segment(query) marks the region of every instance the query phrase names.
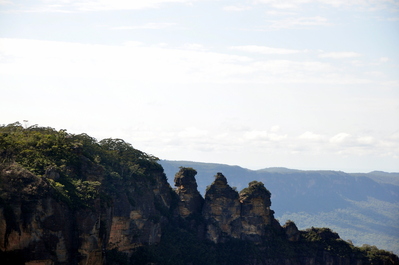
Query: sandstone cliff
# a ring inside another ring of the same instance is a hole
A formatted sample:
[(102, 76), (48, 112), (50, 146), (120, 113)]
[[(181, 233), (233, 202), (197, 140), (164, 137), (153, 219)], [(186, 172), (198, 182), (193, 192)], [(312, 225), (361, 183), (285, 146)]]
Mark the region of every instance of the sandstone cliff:
[(369, 246), (358, 248), (340, 239), (337, 234), (326, 228), (314, 228), (300, 232), (291, 220), (282, 227), (274, 217), (271, 208), (271, 194), (261, 182), (251, 182), (248, 187), (239, 192), (229, 186), (226, 177), (221, 173), (217, 173), (214, 181), (208, 188), (204, 199), (198, 191), (195, 178), (196, 172), (193, 168), (181, 168), (175, 176), (175, 189), (171, 188), (161, 166), (157, 163), (155, 158), (135, 149), (121, 139), (106, 139), (100, 142), (86, 135), (73, 135), (47, 128), (35, 128), (27, 130), (15, 125), (0, 129), (0, 253), (0, 264), (86, 265), (103, 264), (123, 265), (128, 264), (165, 264), (182, 265), (195, 264), (220, 265), (299, 264), (303, 265), (324, 264), (399, 264), (398, 256)]
[(241, 218), (241, 206), (239, 199), (238, 192), (234, 190), (228, 185), (225, 177), (220, 172), (215, 176), (215, 180), (207, 190), (205, 197), (205, 201), (203, 209), (203, 216), (207, 225), (206, 234), (206, 238), (216, 243), (223, 242), (226, 237), (240, 238), (242, 230), (240, 216)]
[(176, 192), (179, 198), (177, 215), (186, 218), (193, 215), (197, 215), (201, 214), (202, 209), (204, 200), (200, 194), (197, 189), (197, 184), (194, 176), (198, 173), (194, 169), (190, 168), (181, 168), (179, 172), (175, 176), (174, 180), (176, 188)]
[(170, 187), (161, 171), (152, 173), (154, 179), (150, 182), (138, 180), (134, 185), (130, 185), (123, 188), (117, 187), (123, 192), (115, 194), (113, 198), (105, 198), (105, 202), (98, 198), (92, 200), (89, 207), (74, 207), (62, 200), (46, 178), (41, 178), (15, 166), (3, 168), (0, 173), (3, 184), (8, 183), (1, 189), (3, 203), (0, 207), (0, 251), (8, 254), (1, 257), (11, 264), (24, 264), (28, 262), (42, 264), (105, 264), (105, 251), (113, 249), (123, 252), (130, 253), (139, 246), (159, 243), (162, 233), (162, 222), (165, 222), (166, 218), (161, 211), (170, 209), (171, 199)]

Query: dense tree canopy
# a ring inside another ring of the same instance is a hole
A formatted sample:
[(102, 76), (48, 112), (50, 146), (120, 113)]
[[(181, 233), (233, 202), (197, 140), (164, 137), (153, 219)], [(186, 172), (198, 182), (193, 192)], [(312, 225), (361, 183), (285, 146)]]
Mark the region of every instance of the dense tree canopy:
[(80, 205), (85, 201), (95, 198), (102, 190), (111, 192), (117, 182), (123, 181), (131, 183), (135, 177), (146, 177), (146, 170), (162, 167), (157, 163), (158, 158), (147, 154), (134, 148), (128, 143), (121, 139), (115, 139), (109, 138), (98, 141), (94, 138), (86, 134), (71, 134), (64, 130), (58, 130), (48, 127), (31, 126), (26, 128), (17, 122), (12, 124), (0, 126), (0, 161), (2, 166), (14, 164), (23, 167), (39, 177), (47, 176), (51, 172), (55, 172), (60, 177), (47, 179), (58, 193), (59, 197), (71, 202), (71, 205)]

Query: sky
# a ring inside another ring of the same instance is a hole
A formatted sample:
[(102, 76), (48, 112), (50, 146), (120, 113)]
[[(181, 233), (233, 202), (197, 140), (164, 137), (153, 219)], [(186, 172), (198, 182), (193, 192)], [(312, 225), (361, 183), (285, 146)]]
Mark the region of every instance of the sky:
[(0, 125), (19, 121), (26, 126), (36, 125), (66, 130), (70, 133), (86, 133), (100, 140), (106, 138), (122, 138), (138, 149), (162, 159), (220, 163), (255, 169), (270, 167), (284, 167), (308, 170), (339, 170), (347, 172), (369, 172), (375, 170), (399, 173), (399, 0), (391, 0), (171, 0), (0, 0)]

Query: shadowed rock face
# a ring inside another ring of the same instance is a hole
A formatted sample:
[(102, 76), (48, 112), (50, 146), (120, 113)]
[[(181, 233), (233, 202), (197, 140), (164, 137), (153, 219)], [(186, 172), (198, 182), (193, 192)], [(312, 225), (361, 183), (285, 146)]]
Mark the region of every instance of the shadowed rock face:
[(195, 177), (197, 173), (194, 169), (190, 168), (181, 168), (179, 172), (175, 176), (175, 180), (174, 178), (176, 188), (176, 192), (179, 197), (178, 208), (177, 207), (178, 215), (184, 218), (189, 217), (187, 216), (201, 214), (203, 203), (204, 200), (200, 194), (197, 189), (197, 183)]
[(221, 173), (217, 173), (215, 180), (208, 189), (205, 195), (205, 201), (202, 213), (207, 225), (206, 233), (206, 237), (216, 243), (223, 241), (223, 237), (228, 236), (235, 238), (240, 238), (241, 228), (240, 218), (241, 208), (239, 200), (238, 192), (233, 189), (227, 184), (227, 180)]
[(67, 265), (71, 264), (86, 265), (105, 264), (104, 254), (106, 250), (116, 249), (121, 252), (130, 253), (139, 246), (159, 243), (162, 233), (161, 224), (166, 218), (160, 214), (161, 208), (169, 209), (171, 200), (170, 187), (164, 174), (158, 171), (152, 172), (153, 182), (146, 179), (137, 179), (136, 183), (126, 188), (133, 197), (134, 203), (127, 193), (115, 194), (108, 206), (98, 198), (90, 202), (90, 207), (74, 207), (59, 199), (46, 176), (38, 177), (25, 170), (14, 166), (0, 170), (0, 200), (0, 264), (11, 264), (52, 264)]
[(285, 225), (283, 227), (284, 230), (288, 240), (294, 242), (299, 241), (300, 235), (300, 233), (295, 223), (291, 221), (287, 221)]
[[(0, 171), (0, 263), (18, 265), (32, 264), (55, 265), (70, 265), (125, 264), (112, 261), (106, 253), (115, 250), (128, 259), (135, 256), (137, 249), (165, 244), (162, 239), (165, 231), (172, 226), (176, 229), (194, 232), (198, 237), (194, 244), (207, 242), (208, 251), (212, 251), (219, 246), (210, 244), (205, 238), (215, 243), (231, 244), (231, 239), (241, 239), (252, 244), (260, 249), (251, 248), (243, 262), (230, 263), (222, 261), (216, 264), (258, 265), (263, 264), (301, 264), (305, 265), (338, 264), (370, 264), (363, 259), (352, 256), (341, 257), (322, 248), (305, 256), (301, 253), (286, 255), (285, 250), (294, 243), (297, 248), (303, 240), (303, 233), (312, 233), (324, 242), (340, 239), (337, 234), (325, 229), (314, 229), (309, 232), (299, 231), (293, 222), (288, 222), (282, 227), (273, 216), (270, 199), (271, 194), (261, 182), (253, 182), (239, 193), (229, 186), (223, 174), (217, 173), (214, 181), (208, 188), (204, 200), (197, 190), (196, 171), (190, 168), (183, 168), (175, 175), (175, 184), (177, 188), (173, 191), (167, 182), (162, 170), (156, 168), (144, 177), (136, 176), (134, 183), (120, 183), (125, 187), (115, 186), (116, 191), (125, 191), (113, 194), (112, 200), (105, 203), (99, 198), (90, 201), (90, 207), (74, 207), (56, 197), (52, 180), (58, 177), (56, 171), (50, 172), (48, 177), (40, 177), (20, 168), (4, 167)], [(285, 244), (284, 251), (279, 253), (260, 252), (272, 246), (273, 242)], [(394, 261), (380, 264), (398, 264), (396, 256)], [(251, 251), (257, 251), (259, 256), (254, 256)], [(273, 236), (279, 236), (279, 240), (273, 241)], [(145, 263), (159, 265), (164, 263)], [(194, 247), (192, 241), (188, 247)], [(186, 264), (197, 264), (191, 261)], [(183, 236), (178, 240), (186, 240)], [(173, 201), (177, 202), (174, 209)], [(275, 234), (267, 232), (273, 230)]]
[(241, 211), (242, 233), (242, 238), (245, 239), (255, 241), (260, 241), (261, 237), (265, 236), (266, 227), (272, 224), (274, 218), (273, 213), (270, 209), (271, 203), (270, 198), (271, 194), (264, 186), (261, 182), (254, 181), (250, 183), (249, 182), (249, 186), (240, 192)]
[(238, 238), (255, 242), (262, 242), (262, 237), (266, 236), (266, 227), (271, 225), (274, 219), (272, 210), (270, 210), (271, 203), (270, 199), (271, 193), (264, 187), (263, 183), (254, 181), (250, 183), (248, 188), (244, 189), (240, 194), (229, 186), (225, 177), (219, 172), (215, 177), (215, 181), (209, 187), (205, 195), (205, 201), (203, 209), (203, 215), (206, 221), (207, 225), (206, 237), (214, 242), (219, 242), (223, 241), (223, 237), (229, 237)]
[[(0, 251), (16, 253), (17, 260), (14, 264), (24, 264), (21, 262), (28, 262), (25, 264), (103, 264), (102, 248), (104, 237), (100, 236), (100, 223), (101, 211), (98, 202), (94, 202), (91, 210), (73, 210), (66, 204), (55, 199), (52, 195), (51, 187), (47, 181), (28, 172), (15, 167), (5, 169), (0, 173), (3, 181), (7, 180), (7, 183), (3, 182), (2, 199), (11, 202), (0, 207)], [(13, 196), (19, 194), (18, 199)], [(8, 187), (6, 183), (13, 185)]]

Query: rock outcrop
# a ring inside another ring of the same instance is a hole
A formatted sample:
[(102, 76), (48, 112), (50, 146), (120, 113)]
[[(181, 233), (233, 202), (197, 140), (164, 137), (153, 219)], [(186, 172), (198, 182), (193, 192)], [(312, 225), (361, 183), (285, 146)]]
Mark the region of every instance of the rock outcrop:
[(206, 238), (207, 238), (216, 243), (223, 242), (226, 237), (240, 238), (241, 234), (241, 204), (240, 204), (238, 192), (232, 189), (227, 183), (226, 179), (221, 172), (216, 174), (214, 181), (208, 188), (205, 195), (205, 203), (202, 212), (206, 222)]
[(179, 216), (186, 218), (190, 216), (196, 215), (200, 215), (203, 207), (204, 200), (201, 195), (197, 189), (197, 183), (195, 177), (197, 173), (194, 169), (190, 168), (181, 168), (179, 172), (175, 176), (174, 180), (176, 188), (176, 192), (179, 198), (177, 210)]
[(90, 265), (105, 264), (105, 252), (114, 249), (130, 255), (137, 247), (159, 243), (162, 233), (162, 224), (167, 218), (160, 212), (169, 210), (171, 203), (170, 187), (162, 171), (152, 171), (152, 182), (144, 178), (125, 188), (123, 193), (116, 193), (113, 198), (107, 198), (103, 202), (100, 198), (90, 201), (90, 207), (85, 207), (67, 204), (52, 185), (53, 181), (38, 177), (27, 171), (15, 166), (0, 170), (2, 185), (1, 189), (0, 220), (0, 259), (11, 264), (79, 264)]
[(274, 218), (273, 215), (273, 211), (270, 210), (271, 202), (270, 198), (272, 194), (265, 188), (263, 183), (255, 181), (249, 183), (249, 186), (240, 192), (241, 211), (242, 221), (242, 239), (246, 240), (250, 240), (260, 242), (264, 236), (266, 236), (267, 227), (269, 227), (272, 223)]
[[(94, 202), (91, 210), (73, 209), (65, 203), (56, 199), (56, 195), (49, 182), (30, 173), (17, 166), (2, 169), (1, 173), (3, 182), (6, 186), (2, 186), (2, 199), (11, 202), (2, 205), (0, 213), (0, 251), (10, 253), (12, 264), (24, 264), (24, 262), (50, 264), (103, 264), (103, 259), (102, 251), (105, 238), (100, 235), (100, 224), (101, 212), (98, 202)], [(10, 186), (6, 184), (5, 179)]]
[(295, 242), (299, 241), (300, 237), (300, 232), (298, 229), (296, 225), (293, 221), (289, 220), (288, 220), (283, 227), (288, 240), (292, 242)]
[(274, 221), (273, 212), (270, 208), (271, 204), (270, 198), (271, 194), (264, 186), (263, 183), (254, 181), (249, 183), (249, 187), (244, 189), (239, 193), (228, 185), (225, 176), (221, 173), (217, 173), (215, 180), (208, 188), (205, 195), (205, 202), (203, 210), (203, 215), (207, 223), (206, 238), (216, 243), (223, 242), (225, 238), (237, 238), (254, 242), (260, 242), (265, 238), (267, 229)]

